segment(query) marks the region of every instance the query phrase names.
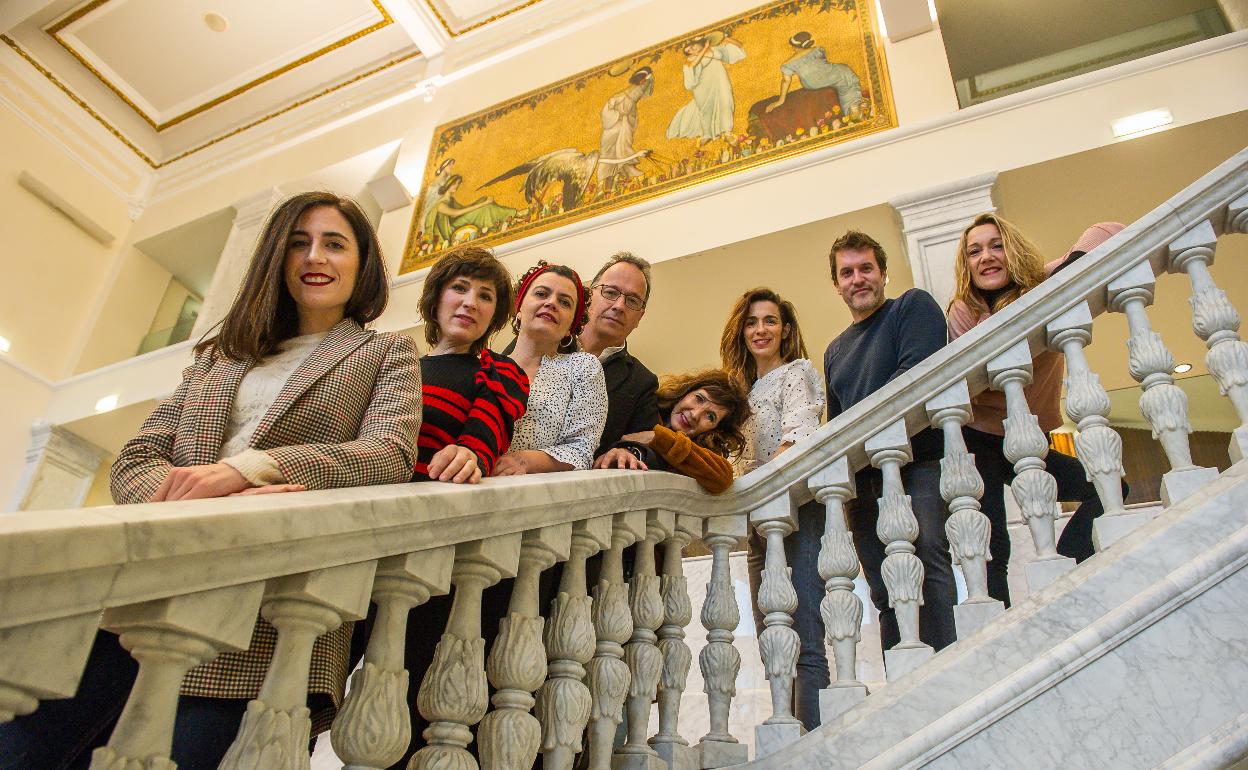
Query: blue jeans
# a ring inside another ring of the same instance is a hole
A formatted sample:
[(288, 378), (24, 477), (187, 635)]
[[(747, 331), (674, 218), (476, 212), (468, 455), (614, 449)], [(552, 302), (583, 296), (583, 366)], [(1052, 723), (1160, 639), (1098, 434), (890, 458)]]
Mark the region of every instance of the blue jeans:
[[(825, 629), (819, 607), (825, 593), (824, 584), (818, 573), (818, 558), (825, 521), (825, 506), (812, 501), (798, 508), (798, 528), (785, 539), (785, 554), (798, 600), (798, 606), (793, 616), (800, 643), (794, 691), (794, 713), (809, 732), (820, 725), (819, 692), (830, 684), (830, 676), (825, 643)], [(764, 617), (758, 606), (757, 597), (765, 561), (765, 541), (752, 531), (749, 543), (748, 568), (756, 633), (760, 635), (764, 627)]]
[[(950, 550), (945, 532), (946, 506), (939, 492), (940, 470), (938, 459), (903, 465), (901, 476), (906, 494), (910, 496), (912, 509), (919, 526), (919, 534), (915, 543), (916, 553), (924, 566), (923, 603), (920, 609), (920, 639), (938, 651), (956, 640), (953, 608), (957, 600)], [(889, 649), (901, 641), (894, 609), (889, 606), (888, 593), (880, 571), (886, 549), (876, 533), (878, 518), (878, 498), (884, 494), (881, 472), (871, 467), (856, 475), (857, 498), (847, 504), (848, 522), (873, 602), (879, 613), (882, 649)]]
[[(138, 664), (121, 645), (116, 634), (101, 630), (97, 632), (78, 691), (72, 698), (45, 701), (33, 712), (0, 726), (0, 770), (87, 770), (94, 749), (106, 745), (125, 704), (137, 674)], [(234, 739), (249, 700), (180, 696), (178, 703), (171, 757), (180, 770), (215, 770)]]

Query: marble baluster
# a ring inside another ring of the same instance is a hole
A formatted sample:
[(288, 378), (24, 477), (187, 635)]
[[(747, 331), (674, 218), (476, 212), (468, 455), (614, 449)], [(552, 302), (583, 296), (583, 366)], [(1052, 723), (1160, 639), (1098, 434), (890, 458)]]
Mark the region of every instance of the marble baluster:
[(173, 770), (177, 765), (169, 759), (180, 686), (187, 671), (225, 650), (246, 650), (265, 589), (263, 581), (168, 598), (105, 610), (101, 626), (119, 634), (121, 644), (140, 663), (137, 677), (107, 745), (92, 752), (91, 770), (138, 767), (147, 770)]
[(610, 546), (612, 516), (604, 516), (574, 523), (569, 558), (564, 567), (557, 597), (553, 601), (546, 624), (544, 639), (548, 661), (547, 678), (538, 693), (536, 711), (542, 730), (541, 748), (545, 770), (571, 770), (575, 756), (582, 749), (582, 736), (589, 719), (592, 705), (590, 689), (584, 684), (585, 666), (594, 654), (595, 644), (591, 600), (586, 590), (586, 558)]
[(1205, 360), (1206, 366), (1218, 384), (1220, 392), (1230, 400), (1242, 424), (1234, 430), (1228, 451), (1232, 462), (1238, 462), (1248, 455), (1248, 344), (1239, 337), (1240, 316), (1223, 291), (1215, 284), (1209, 267), (1213, 264), (1217, 237), (1210, 222), (1203, 221), (1169, 245), (1169, 269), (1171, 273), (1187, 272), (1192, 288), (1191, 302), (1193, 317), (1193, 327), (1208, 349)]
[(707, 643), (699, 653), (699, 665), (704, 681), (704, 690), (708, 697), (709, 731), (698, 744), (702, 769), (708, 770), (744, 763), (748, 758), (748, 747), (740, 743), (729, 731), (729, 716), (732, 698), (736, 695), (736, 683), (741, 661), (740, 654), (734, 645), (734, 632), (741, 619), (730, 571), (729, 551), (744, 544), (748, 529), (747, 515), (741, 514), (710, 517), (704, 523), (703, 540), (712, 552), (711, 575), (701, 613), (701, 622), (707, 630)]
[(1094, 522), (1093, 540), (1097, 550), (1103, 550), (1134, 529), (1146, 523), (1150, 517), (1146, 514), (1125, 511), (1122, 492), (1123, 467), (1121, 437), (1109, 424), (1110, 400), (1096, 373), (1092, 372), (1084, 349), (1091, 342), (1093, 319), (1089, 305), (1085, 300), (1047, 324), (1046, 331), (1049, 346), (1063, 352), (1066, 364), (1065, 391), (1066, 415), (1078, 425), (1075, 440), (1076, 453), (1102, 504), (1104, 514)]
[(630, 670), (630, 685), (627, 702), (627, 740), (615, 753), (612, 766), (618, 770), (662, 770), (667, 766), (647, 742), (651, 707), (656, 697), (664, 661), (657, 645), (657, 630), (663, 621), (664, 607), (656, 566), (655, 551), (657, 544), (670, 536), (674, 528), (675, 516), (672, 511), (652, 510), (647, 512), (645, 536), (635, 547), (634, 574), (630, 583), (629, 601), (633, 620), (633, 633), (625, 648), (625, 658)]
[(674, 532), (663, 544), (661, 587), (664, 610), (663, 624), (658, 631), (658, 644), (663, 663), (658, 692), (659, 731), (649, 742), (671, 770), (700, 770), (697, 753), (679, 733), (678, 719), (683, 694), (692, 660), (692, 654), (685, 640), (685, 627), (692, 621), (692, 609), (687, 582), (683, 568), (683, 549), (701, 535), (702, 523), (698, 516), (676, 515)]
[(597, 642), (594, 657), (588, 662), (586, 680), (592, 696), (592, 709), (588, 734), (588, 770), (610, 770), (617, 727), (623, 720), (623, 711), (631, 680), (629, 668), (624, 659), (624, 645), (633, 635), (633, 619), (629, 603), (629, 585), (624, 581), (623, 560), (624, 549), (645, 537), (645, 510), (614, 514), (610, 548), (603, 555), (598, 584), (593, 591), (593, 618)]
[(454, 545), (385, 558), (379, 561), (371, 598), (377, 607), (376, 620), (360, 667), (353, 675), (346, 697), (333, 722), (330, 739), (335, 752), (345, 763), (345, 770), (383, 770), (399, 760), (411, 742), (411, 722), (407, 698), (410, 676), (404, 665), (407, 625), (411, 609), (425, 603), (432, 596), (445, 594), (449, 592), (455, 551)]
[(544, 619), (539, 614), (539, 581), (542, 571), (569, 557), (572, 525), (568, 523), (550, 526), (524, 533), (519, 556), (519, 569), (510, 599), (507, 617), (502, 620), (487, 663), (487, 672), (495, 693), (491, 698), (494, 709), (485, 716), (478, 729), (477, 741), (482, 770), (527, 770), (534, 765), (541, 738), (540, 722), (530, 713), (535, 703), (534, 693), (544, 682), (546, 670), (546, 655), (542, 639)]
[[(1154, 301), (1156, 280), (1151, 264), (1145, 260), (1108, 285), (1109, 309), (1125, 314), (1130, 331), (1128, 343), (1129, 370), (1133, 378), (1141, 384), (1140, 410), (1150, 425), (1153, 437), (1158, 440), (1171, 468), (1162, 477), (1161, 489), (1162, 503), (1168, 507), (1196, 492), (1218, 476), (1218, 469), (1196, 466), (1192, 459), (1189, 437), (1192, 430), (1188, 415), (1188, 400), (1185, 391), (1176, 385), (1172, 373), (1176, 361), (1159, 334), (1152, 329), (1146, 309)], [(1103, 533), (1094, 530), (1099, 542), (1104, 542)], [(1100, 519), (1093, 526), (1100, 527)]]
[(764, 628), (759, 638), (759, 646), (771, 692), (772, 715), (755, 729), (755, 758), (767, 756), (783, 749), (801, 737), (804, 729), (792, 710), (797, 661), (800, 651), (800, 639), (795, 629), (793, 615), (797, 608), (798, 600), (784, 550), (784, 539), (796, 528), (796, 515), (790, 498), (786, 495), (767, 502), (750, 513), (750, 520), (765, 543), (765, 563), (757, 599), (760, 611), (764, 614)]
[(81, 679), (100, 621), (99, 611), (0, 628), (0, 712), (0, 725), (36, 710), (40, 699), (67, 698), (73, 696)]
[(426, 743), (408, 762), (408, 770), (441, 770), (445, 768), (476, 770), (478, 762), (466, 748), (472, 741), (472, 729), (484, 716), (488, 707), (484, 647), (481, 631), (481, 600), (484, 589), (516, 574), (523, 533), (516, 532), (457, 545), (451, 581), (454, 587), (454, 597), (446, 628), (435, 649), (433, 660), (423, 677), (416, 700), (419, 712), (430, 723), (423, 733)]
[(869, 693), (867, 688), (857, 677), (857, 645), (860, 640), (864, 607), (862, 601), (854, 591), (854, 581), (860, 572), (859, 559), (845, 519), (845, 503), (856, 495), (854, 476), (850, 471), (847, 458), (842, 456), (812, 475), (807, 482), (817, 501), (825, 506), (825, 525), (818, 562), (819, 574), (825, 582), (825, 596), (820, 605), (827, 641), (834, 650), (834, 676), (829, 686), (820, 692), (821, 724), (829, 724), (846, 711), (864, 700)]
[(1227, 207), (1225, 232), (1232, 233), (1248, 234), (1248, 192), (1245, 192), (1230, 202)]
[(1049, 445), (1035, 415), (1030, 412), (1023, 388), (1032, 381), (1032, 355), (1028, 341), (1022, 340), (987, 363), (987, 371), (992, 388), (1005, 392), (1007, 415), (1003, 422), (1005, 433), (1003, 449), (1005, 456), (1013, 465), (1016, 476), (1010, 485), (1033, 538), (1036, 553), (1033, 560), (1023, 564), (1030, 594), (1034, 594), (1075, 566), (1075, 559), (1057, 555), (1056, 547), (1055, 523), (1058, 513), (1056, 480), (1045, 469), (1044, 459), (1049, 451)]
[(369, 561), (335, 567), (269, 580), (265, 588), (260, 614), (277, 629), (277, 639), (270, 664), (257, 698), (249, 702), (238, 733), (219, 766), (221, 770), (305, 770), (309, 769), (310, 713), (306, 705), (311, 657), (316, 639), (345, 621), (362, 619), (367, 610), (377, 562)]
[(864, 449), (872, 465), (881, 470), (883, 490), (878, 502), (879, 514), (876, 533), (885, 547), (886, 556), (881, 566), (881, 574), (888, 592), (890, 606), (895, 609), (900, 641), (884, 654), (887, 680), (894, 681), (920, 665), (934, 654), (932, 647), (922, 642), (919, 635), (919, 608), (923, 601), (924, 566), (915, 552), (915, 542), (919, 534), (919, 526), (901, 480), (901, 467), (913, 458), (904, 420), (897, 420), (866, 441)]
[(925, 408), (932, 426), (942, 431), (944, 439), (944, 456), (941, 461), (941, 493), (949, 508), (950, 514), (945, 526), (954, 562), (961, 569), (967, 590), (967, 599), (954, 607), (955, 625), (958, 638), (964, 638), (1005, 611), (1003, 602), (989, 597), (987, 581), (987, 562), (991, 560), (990, 543), (991, 523), (979, 508), (985, 485), (963, 438), (962, 427), (972, 419), (971, 402), (968, 383), (962, 380), (925, 404)]

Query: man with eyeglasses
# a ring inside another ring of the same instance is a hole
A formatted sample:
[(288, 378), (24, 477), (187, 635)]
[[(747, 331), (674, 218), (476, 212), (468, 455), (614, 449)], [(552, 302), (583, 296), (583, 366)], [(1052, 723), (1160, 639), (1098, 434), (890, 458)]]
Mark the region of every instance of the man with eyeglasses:
[(591, 282), (589, 320), (579, 337), (580, 349), (598, 356), (603, 367), (608, 393), (608, 413), (605, 427), (595, 455), (600, 456), (626, 434), (652, 430), (660, 421), (657, 402), (657, 377), (627, 351), (626, 340), (643, 318), (650, 293), (650, 263), (628, 252), (619, 252), (611, 257), (599, 270)]

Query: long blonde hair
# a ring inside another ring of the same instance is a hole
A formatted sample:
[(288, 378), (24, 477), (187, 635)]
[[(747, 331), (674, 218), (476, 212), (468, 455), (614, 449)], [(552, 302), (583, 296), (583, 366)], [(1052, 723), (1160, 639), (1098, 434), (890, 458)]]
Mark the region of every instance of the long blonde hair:
[[(963, 232), (959, 242), (955, 264), (955, 291), (949, 307), (960, 301), (977, 316), (994, 312), (1001, 309), (1041, 283), (1045, 277), (1045, 261), (1038, 248), (1017, 227), (994, 213), (979, 214)], [(969, 233), (975, 228), (987, 224), (995, 225), (1001, 236), (1005, 257), (1005, 267), (1010, 281), (991, 307), (981, 292), (973, 284), (967, 253)]]

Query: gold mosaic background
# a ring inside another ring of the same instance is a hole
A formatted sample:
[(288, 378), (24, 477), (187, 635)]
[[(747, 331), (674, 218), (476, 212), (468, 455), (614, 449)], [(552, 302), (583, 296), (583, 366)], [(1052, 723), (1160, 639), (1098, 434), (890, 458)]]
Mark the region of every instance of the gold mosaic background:
[[(648, 49), (440, 126), (435, 132), (421, 193), (416, 200), (400, 274), (426, 267), (452, 245), (467, 241), (487, 247), (521, 238), (775, 160), (897, 126), (882, 47), (875, 32), (872, 0), (784, 0), (672, 39)], [(739, 43), (744, 59), (723, 65), (732, 87), (732, 132), (704, 138), (668, 137), (669, 123), (695, 96), (683, 85), (687, 44), (703, 36)], [(760, 118), (782, 88), (781, 66), (798, 52), (788, 41), (798, 32), (809, 32), (829, 62), (847, 65), (859, 79), (862, 101), (859, 110), (849, 114), (833, 104), (826, 112), (810, 111), (827, 90), (808, 93), (804, 104), (796, 82), (779, 114)], [(639, 177), (600, 180), (598, 168), (620, 168), (619, 164), (597, 164), (604, 133), (602, 112), (609, 99), (629, 88), (629, 80), (644, 66), (652, 70), (652, 93), (636, 101), (637, 126), (631, 137), (631, 148), (647, 155), (634, 161)], [(430, 204), (445, 203), (442, 227), (425, 228)], [(525, 164), (559, 150), (573, 150), (535, 170)], [(570, 206), (563, 200), (566, 179), (572, 178), (580, 193)], [(454, 190), (444, 190), (447, 177), (463, 177)], [(440, 165), (454, 160), (434, 182)], [(526, 201), (526, 181), (533, 197)]]

